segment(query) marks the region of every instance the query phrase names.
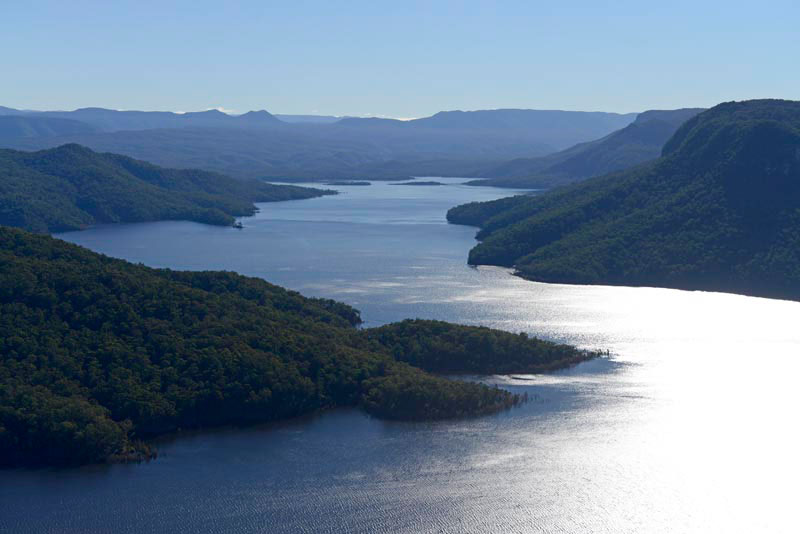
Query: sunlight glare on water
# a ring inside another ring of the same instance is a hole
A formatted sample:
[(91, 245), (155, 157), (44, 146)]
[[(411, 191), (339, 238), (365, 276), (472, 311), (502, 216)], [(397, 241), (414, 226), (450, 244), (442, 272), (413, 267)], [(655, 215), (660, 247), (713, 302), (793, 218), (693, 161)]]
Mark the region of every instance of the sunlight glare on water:
[(389, 186), (343, 187), (343, 196), (266, 205), (241, 231), (180, 222), (105, 227), (60, 236), (98, 251), (151, 265), (187, 269), (227, 269), (261, 277), (310, 295), (335, 298), (359, 307), (368, 327), (408, 317), (434, 318), (525, 332), (590, 348), (609, 350), (611, 356), (550, 375), (487, 378), (531, 398), (527, 404), (496, 416), (436, 423), (383, 423), (352, 408), (260, 428), (200, 432), (160, 442), (160, 459), (149, 464), (56, 471), (0, 473), (0, 531), (17, 532), (244, 532), (559, 533), (715, 533), (795, 532), (795, 486), (799, 480), (796, 381), (800, 351), (800, 303), (723, 294), (648, 288), (552, 285), (527, 282), (498, 267), (471, 268), (464, 264), (476, 229), (445, 224), (444, 213), (452, 204), (503, 197), (509, 192), (458, 185), (440, 187)]

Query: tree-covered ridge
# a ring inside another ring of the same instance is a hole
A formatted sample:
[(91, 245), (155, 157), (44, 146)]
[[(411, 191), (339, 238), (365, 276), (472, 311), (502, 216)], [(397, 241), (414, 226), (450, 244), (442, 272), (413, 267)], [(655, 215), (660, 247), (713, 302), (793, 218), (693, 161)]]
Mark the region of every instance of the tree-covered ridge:
[(121, 155), (96, 153), (80, 145), (64, 145), (57, 148), (35, 152), (24, 152), (0, 149), (0, 224), (18, 227), (37, 232), (53, 232), (79, 229), (101, 223), (134, 222), (181, 219), (220, 225), (233, 225), (234, 217), (253, 214), (255, 210), (253, 203), (314, 197), (333, 192), (292, 186), (268, 184), (257, 180), (237, 180), (220, 174), (195, 170), (166, 169)]
[[(502, 370), (525, 372), (532, 368), (499, 361), (513, 349), (527, 355), (514, 361), (567, 366), (563, 351), (541, 342), (491, 330), (429, 322), (402, 323), (396, 330), (359, 331), (360, 313), (336, 301), (308, 298), (257, 279), (226, 272), (180, 272), (146, 267), (106, 257), (60, 240), (0, 226), (0, 464), (75, 464), (148, 454), (147, 438), (181, 428), (262, 421), (294, 416), (329, 407), (359, 405), (377, 416), (400, 419), (433, 419), (489, 413), (513, 405), (519, 398), (501, 389), (447, 379), (426, 373), (448, 369), (447, 358), (460, 359), (448, 368), (481, 373), (491, 368), (491, 355), (485, 352), (477, 359), (469, 353), (472, 347), (503, 346), (495, 361)], [(419, 359), (415, 346), (403, 339), (407, 335), (427, 350), (446, 346), (448, 352), (433, 359)], [(408, 355), (398, 348), (408, 345)]]
[(641, 285), (722, 291), (795, 299), (800, 298), (800, 102), (770, 100), (724, 103), (689, 120), (665, 146), (663, 156), (654, 163), (629, 171), (604, 176), (535, 197), (518, 197), (498, 203), (473, 204), (452, 209), (447, 218), (454, 223), (480, 224), (479, 243), (470, 253), (469, 263), (514, 266), (522, 276), (548, 282)]
[(450, 374), (478, 373), (483, 374), (538, 373), (572, 365), (597, 356), (597, 354), (570, 346), (530, 337), (523, 333), (516, 335), (483, 327), (466, 327), (440, 321), (414, 319), (390, 324), (364, 331), (367, 338), (390, 351), (394, 358), (430, 372)]

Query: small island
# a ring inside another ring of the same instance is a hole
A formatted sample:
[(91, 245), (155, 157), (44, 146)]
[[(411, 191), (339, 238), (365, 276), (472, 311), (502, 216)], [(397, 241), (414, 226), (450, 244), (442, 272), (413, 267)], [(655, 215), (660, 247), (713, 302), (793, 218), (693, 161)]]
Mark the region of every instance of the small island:
[(407, 182), (392, 183), (389, 185), (400, 185), (421, 186), (441, 186), (446, 184), (435, 181), (411, 181)]
[(335, 181), (325, 182), (324, 186), (325, 185), (330, 186), (370, 186), (372, 182), (366, 181), (351, 181), (343, 180), (341, 181)]

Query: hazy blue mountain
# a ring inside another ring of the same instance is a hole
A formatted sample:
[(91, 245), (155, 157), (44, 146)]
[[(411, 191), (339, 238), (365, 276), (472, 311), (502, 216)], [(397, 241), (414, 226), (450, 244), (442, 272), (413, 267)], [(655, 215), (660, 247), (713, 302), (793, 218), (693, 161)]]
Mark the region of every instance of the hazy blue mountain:
[(281, 120), (265, 110), (259, 110), (257, 111), (251, 111), (235, 117), (240, 123), (259, 125), (274, 124), (282, 122)]
[(86, 123), (77, 120), (31, 116), (7, 115), (0, 115), (0, 138), (23, 138), (88, 134), (96, 132), (96, 128)]
[(75, 135), (56, 138), (18, 139), (0, 139), (0, 144), (13, 148), (28, 150), (52, 147), (65, 143), (78, 143), (98, 151), (119, 153), (167, 167), (184, 168), (200, 168), (224, 173), (239, 177), (282, 179), (301, 181), (306, 179), (347, 178), (351, 176), (350, 171), (366, 164), (380, 162), (384, 156), (372, 143), (354, 141), (330, 135), (324, 136), (291, 128), (280, 131), (256, 131), (239, 129), (210, 129), (184, 128), (110, 132), (91, 135)]
[(443, 111), (428, 117), (404, 121), (392, 119), (366, 118), (352, 118), (344, 119), (338, 123), (349, 127), (362, 126), (386, 129), (419, 131), (429, 129), (460, 131), (502, 132), (509, 137), (520, 136), (528, 142), (552, 147), (558, 149), (600, 137), (631, 123), (636, 117), (636, 113), (622, 114), (599, 112), (583, 112), (548, 110), (499, 109), (495, 110), (461, 111)]
[(97, 130), (108, 132), (124, 130), (139, 130), (169, 128), (265, 128), (278, 126), (284, 123), (265, 111), (253, 111), (239, 116), (231, 115), (215, 110), (181, 113), (150, 111), (124, 111), (101, 108), (83, 108), (72, 111), (23, 111), (6, 109), (11, 114), (35, 117), (53, 118), (77, 120), (93, 126)]
[(520, 196), (489, 203), (461, 205), (447, 213), (451, 222), (482, 226), (477, 238), (483, 241), (470, 252), (469, 263), (514, 266), (523, 277), (546, 282), (654, 286), (725, 291), (800, 300), (800, 102), (771, 100), (723, 103), (686, 121), (664, 146), (662, 158), (638, 168), (591, 179), (535, 197)]
[(315, 197), (332, 192), (300, 187), (269, 184), (254, 180), (238, 180), (219, 174), (205, 171), (166, 169), (121, 155), (97, 153), (75, 144), (37, 152), (24, 152), (0, 149), (0, 225), (15, 226), (38, 232), (49, 232), (80, 229), (93, 224), (179, 219), (222, 225), (234, 224), (234, 216), (249, 215), (255, 212), (254, 202), (262, 202)]
[(97, 150), (119, 153), (171, 167), (207, 169), (240, 176), (292, 181), (364, 178), (396, 180), (419, 174), (454, 176), (474, 175), (477, 170), (512, 158), (540, 156), (551, 152), (562, 143), (589, 140), (608, 133), (633, 120), (634, 116), (617, 114), (519, 110), (501, 110), (481, 112), (445, 112), (429, 118), (409, 121), (347, 118), (331, 123), (285, 123), (264, 111), (233, 117), (217, 111), (179, 114), (162, 112), (121, 112), (96, 108), (89, 108), (70, 112), (50, 112), (35, 115), (60, 118), (66, 116), (76, 117), (105, 131), (89, 134), (66, 135), (58, 137), (0, 139), (2, 146), (19, 149), (41, 149), (74, 142)]
[(699, 107), (674, 110), (651, 110), (639, 114), (634, 122), (600, 139), (580, 144), (559, 152), (536, 158), (521, 158), (478, 171), (480, 175), (490, 178), (474, 181), (469, 185), (488, 185), (498, 187), (523, 188), (550, 188), (632, 167), (659, 157), (664, 144), (685, 121), (702, 111)]

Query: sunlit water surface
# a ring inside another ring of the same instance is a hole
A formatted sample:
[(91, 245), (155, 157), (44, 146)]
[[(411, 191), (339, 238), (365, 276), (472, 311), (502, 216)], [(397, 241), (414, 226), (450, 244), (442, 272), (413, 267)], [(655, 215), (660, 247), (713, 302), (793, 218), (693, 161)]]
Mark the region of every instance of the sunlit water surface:
[(341, 187), (342, 196), (263, 205), (260, 215), (244, 220), (245, 230), (173, 222), (105, 227), (60, 236), (97, 251), (149, 265), (186, 269), (226, 269), (261, 277), (310, 295), (336, 298), (360, 308), (368, 326), (409, 317), (435, 318), (525, 332), (582, 346), (610, 350), (612, 356), (560, 373), (526, 378), (493, 377), (511, 389), (530, 394), (530, 403), (498, 415), (473, 420), (438, 423), (391, 423), (372, 419), (356, 410), (342, 410), (265, 427), (204, 432), (161, 441), (159, 460), (147, 464), (0, 473), (0, 530), (10, 532), (356, 532), (451, 533), (460, 532), (592, 532), (625, 533), (796, 532), (796, 486), (799, 479), (796, 384), (800, 346), (800, 303), (709, 293), (658, 289), (547, 285), (524, 281), (499, 268), (469, 268), (465, 263), (475, 229), (445, 224), (446, 208), (466, 201), (495, 199), (509, 192), (463, 186), (449, 179), (444, 187), (374, 185)]

